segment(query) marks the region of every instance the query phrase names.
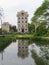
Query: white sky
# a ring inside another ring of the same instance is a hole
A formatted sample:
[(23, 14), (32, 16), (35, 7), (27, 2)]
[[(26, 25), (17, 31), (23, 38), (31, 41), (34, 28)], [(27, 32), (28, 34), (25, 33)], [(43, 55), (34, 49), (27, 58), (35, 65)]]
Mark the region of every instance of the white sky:
[(4, 21), (2, 22), (8, 22), (13, 25), (17, 25), (17, 17), (16, 16), (17, 12), (22, 11), (20, 10), (24, 10), (28, 12), (29, 16), (29, 22), (32, 22), (30, 21), (34, 13), (38, 7), (42, 4), (44, 0), (0, 0), (0, 8), (1, 6), (4, 10)]

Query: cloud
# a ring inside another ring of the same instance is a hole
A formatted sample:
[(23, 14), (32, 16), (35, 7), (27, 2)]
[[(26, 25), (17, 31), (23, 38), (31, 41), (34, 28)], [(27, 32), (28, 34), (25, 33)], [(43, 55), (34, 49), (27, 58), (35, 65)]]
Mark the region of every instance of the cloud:
[[(11, 23), (11, 24), (16, 24), (17, 23), (17, 20), (16, 20), (17, 18), (16, 18), (16, 15), (18, 11), (23, 10), (27, 11), (29, 13), (29, 19), (32, 17), (36, 9), (41, 5), (44, 0), (0, 0), (0, 6), (4, 8), (4, 15), (5, 15), (5, 19), (10, 22), (9, 23)], [(29, 21), (31, 21), (29, 20)]]
[[(39, 4), (44, 0), (0, 0), (0, 6), (2, 6), (8, 8), (15, 6), (17, 7), (18, 6), (26, 4), (24, 5), (31, 5), (29, 6), (33, 5), (33, 6), (37, 4), (39, 5), (36, 6), (41, 5)], [(39, 2), (39, 3), (38, 3), (38, 2)]]
[(0, 0), (0, 6), (2, 6), (8, 8), (12, 7), (13, 6), (18, 6), (19, 5), (19, 1), (17, 0)]

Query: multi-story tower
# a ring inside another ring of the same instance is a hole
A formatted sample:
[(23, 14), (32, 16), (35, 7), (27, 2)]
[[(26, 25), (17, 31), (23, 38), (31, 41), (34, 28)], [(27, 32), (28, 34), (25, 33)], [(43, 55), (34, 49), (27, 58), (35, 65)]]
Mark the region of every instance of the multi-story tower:
[(17, 18), (18, 22), (18, 33), (28, 33), (28, 13), (22, 10), (23, 11), (18, 12), (17, 14), (18, 20)]

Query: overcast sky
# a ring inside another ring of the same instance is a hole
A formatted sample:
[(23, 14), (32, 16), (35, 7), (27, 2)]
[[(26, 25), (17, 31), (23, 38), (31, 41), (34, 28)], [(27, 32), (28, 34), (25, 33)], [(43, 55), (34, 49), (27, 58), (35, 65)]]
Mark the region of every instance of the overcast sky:
[(24, 10), (28, 12), (29, 16), (29, 21), (27, 22), (32, 22), (30, 21), (31, 19), (31, 18), (38, 7), (42, 4), (44, 0), (0, 0), (0, 8), (1, 6), (4, 10), (4, 22), (8, 22), (13, 25), (17, 25), (17, 17), (16, 16), (17, 12), (22, 11), (20, 10)]

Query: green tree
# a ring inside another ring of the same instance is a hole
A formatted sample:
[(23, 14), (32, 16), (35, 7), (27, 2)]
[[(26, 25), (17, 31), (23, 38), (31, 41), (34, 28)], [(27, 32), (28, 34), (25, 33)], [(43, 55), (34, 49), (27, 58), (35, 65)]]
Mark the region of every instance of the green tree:
[(37, 9), (34, 14), (34, 15), (31, 20), (32, 20), (32, 24), (33, 22), (35, 26), (35, 33), (37, 29), (39, 25), (39, 24), (41, 21), (45, 21), (48, 22), (49, 20), (48, 15), (49, 17), (49, 11), (48, 13), (49, 7), (49, 1), (48, 0), (44, 0), (44, 1), (40, 7), (38, 8)]
[(10, 24), (10, 31), (13, 32), (17, 32), (16, 26), (11, 26)]
[(37, 29), (37, 36), (42, 36), (46, 34), (47, 32), (47, 27), (46, 26), (47, 22), (43, 21), (45, 22), (41, 22)]
[(33, 17), (32, 19), (32, 23), (35, 27), (35, 32), (36, 34), (36, 30), (39, 25), (39, 22), (37, 22), (37, 17)]
[(16, 26), (13, 26), (12, 28), (14, 32), (17, 32)]
[(32, 23), (28, 23), (29, 34), (30, 33), (34, 33), (35, 29), (35, 27)]

